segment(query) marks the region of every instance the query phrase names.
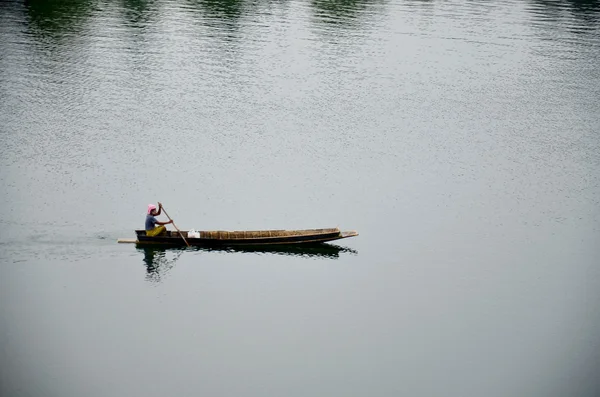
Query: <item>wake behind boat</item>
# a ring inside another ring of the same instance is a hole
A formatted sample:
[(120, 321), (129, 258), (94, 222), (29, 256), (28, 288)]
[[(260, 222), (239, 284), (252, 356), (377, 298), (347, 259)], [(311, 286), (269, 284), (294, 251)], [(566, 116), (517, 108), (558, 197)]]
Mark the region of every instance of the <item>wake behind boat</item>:
[(234, 231), (168, 231), (164, 234), (157, 236), (148, 236), (145, 230), (135, 230), (137, 239), (119, 239), (118, 243), (157, 244), (179, 246), (185, 245), (207, 247), (242, 246), (260, 246), (300, 244), (304, 245), (317, 244), (357, 236), (357, 231), (342, 231), (338, 228), (325, 228), (323, 229), (285, 230)]

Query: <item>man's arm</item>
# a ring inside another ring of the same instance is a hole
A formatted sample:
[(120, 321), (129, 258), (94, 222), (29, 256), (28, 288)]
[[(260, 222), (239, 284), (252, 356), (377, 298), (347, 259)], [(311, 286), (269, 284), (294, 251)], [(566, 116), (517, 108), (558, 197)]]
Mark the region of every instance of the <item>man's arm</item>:
[(156, 224), (161, 225), (161, 226), (164, 225), (170, 224), (174, 222), (171, 220), (168, 221), (164, 222), (157, 221)]
[(156, 216), (157, 216), (161, 215), (162, 209), (162, 205), (159, 201), (158, 204), (159, 204), (158, 211), (155, 215)]

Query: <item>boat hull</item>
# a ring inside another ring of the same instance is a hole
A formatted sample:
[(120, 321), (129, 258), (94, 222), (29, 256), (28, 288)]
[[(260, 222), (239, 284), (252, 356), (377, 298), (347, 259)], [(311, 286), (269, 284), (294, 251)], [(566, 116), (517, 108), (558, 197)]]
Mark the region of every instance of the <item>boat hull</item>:
[(145, 230), (136, 230), (137, 239), (134, 242), (138, 244), (153, 244), (177, 246), (187, 245), (182, 236), (182, 234), (191, 246), (210, 247), (255, 246), (298, 245), (305, 245), (318, 244), (355, 236), (359, 234), (354, 231), (343, 232), (336, 228), (331, 229), (311, 229), (290, 231), (286, 230), (240, 231), (199, 231), (200, 237), (188, 237), (187, 231), (181, 231), (181, 233), (173, 231), (167, 231), (166, 235), (151, 237), (146, 235)]

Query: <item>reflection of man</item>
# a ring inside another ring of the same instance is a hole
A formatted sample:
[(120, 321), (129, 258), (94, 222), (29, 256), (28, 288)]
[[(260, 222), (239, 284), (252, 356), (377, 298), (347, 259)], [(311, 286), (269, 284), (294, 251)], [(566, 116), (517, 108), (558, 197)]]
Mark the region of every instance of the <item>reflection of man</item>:
[(145, 247), (140, 249), (144, 250), (144, 256), (143, 261), (145, 265), (147, 273), (146, 278), (149, 281), (160, 281), (161, 272), (163, 272), (168, 269), (165, 269), (165, 249), (162, 249), (154, 247)]
[(173, 223), (172, 219), (166, 222), (159, 222), (155, 217), (160, 215), (162, 210), (162, 205), (159, 201), (159, 208), (156, 212), (156, 206), (149, 203), (145, 224), (146, 235), (152, 237), (166, 234), (166, 229), (165, 225)]
[(156, 272), (157, 271), (157, 267), (155, 265), (155, 250), (150, 248), (146, 248), (145, 250), (144, 248), (144, 262), (146, 266), (148, 274), (151, 274)]

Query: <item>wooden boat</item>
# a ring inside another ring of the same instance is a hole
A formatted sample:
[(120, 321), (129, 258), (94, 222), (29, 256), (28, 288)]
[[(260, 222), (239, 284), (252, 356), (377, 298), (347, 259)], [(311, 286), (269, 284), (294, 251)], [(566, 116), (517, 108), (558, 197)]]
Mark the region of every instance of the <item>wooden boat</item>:
[(182, 235), (191, 246), (214, 247), (245, 246), (295, 245), (299, 244), (304, 245), (317, 244), (356, 236), (359, 234), (355, 231), (340, 231), (339, 228), (328, 228), (326, 229), (284, 230), (240, 231), (199, 231), (199, 237), (192, 237), (188, 236), (188, 231), (167, 231), (166, 235), (153, 237), (147, 236), (145, 230), (136, 230), (137, 239), (119, 239), (118, 242), (123, 243), (150, 244), (173, 245), (179, 246), (186, 245)]

